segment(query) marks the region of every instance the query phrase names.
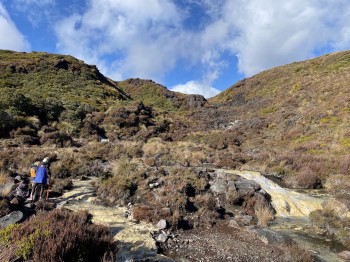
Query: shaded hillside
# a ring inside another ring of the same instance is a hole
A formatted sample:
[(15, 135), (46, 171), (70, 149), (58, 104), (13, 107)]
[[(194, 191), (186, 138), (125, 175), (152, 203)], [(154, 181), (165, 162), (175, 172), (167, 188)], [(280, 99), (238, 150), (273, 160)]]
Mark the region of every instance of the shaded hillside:
[(241, 148), (259, 163), (263, 163), (269, 170), (281, 175), (297, 171), (300, 176), (309, 177), (321, 177), (321, 180), (330, 174), (349, 174), (350, 130), (350, 51), (327, 55), (307, 61), (289, 64), (271, 69), (239, 82), (208, 101), (219, 104), (221, 114), (215, 113), (222, 117), (222, 128), (236, 133), (242, 140)]

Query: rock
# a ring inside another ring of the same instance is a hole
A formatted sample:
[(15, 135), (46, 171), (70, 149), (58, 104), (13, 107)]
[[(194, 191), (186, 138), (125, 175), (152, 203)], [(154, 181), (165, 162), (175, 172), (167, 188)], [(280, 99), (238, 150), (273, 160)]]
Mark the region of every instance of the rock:
[(235, 182), (235, 187), (236, 185), (237, 189), (242, 190), (248, 189), (249, 190), (254, 189), (252, 190), (257, 191), (261, 189), (261, 185), (256, 182), (252, 180), (249, 180), (241, 178), (236, 181)]
[(14, 224), (15, 224), (20, 221), (23, 217), (23, 213), (20, 211), (14, 211), (9, 214), (5, 216), (0, 218), (0, 228), (4, 228), (9, 225)]
[(346, 251), (348, 250), (341, 252), (337, 254), (339, 257), (345, 260), (350, 260), (350, 251)]
[(165, 243), (167, 240), (169, 236), (169, 235), (163, 231), (157, 236), (156, 241), (160, 243)]
[(23, 181), (22, 180), (22, 179), (20, 175), (18, 175), (13, 179), (17, 182)]
[(239, 225), (243, 226), (247, 226), (251, 224), (253, 219), (253, 217), (248, 215), (238, 215), (240, 216), (236, 216), (234, 219)]
[(288, 245), (293, 243), (294, 242), (292, 238), (289, 236), (285, 234), (271, 230), (272, 229), (262, 228), (264, 229), (259, 228), (252, 231), (257, 235), (257, 237), (265, 243), (270, 245), (279, 244)]
[(234, 181), (230, 180), (227, 182), (228, 187), (233, 191), (237, 191), (237, 189), (235, 185)]
[(157, 224), (156, 227), (159, 229), (166, 229), (167, 227), (167, 221), (165, 219), (161, 219)]
[(231, 227), (236, 228), (240, 228), (240, 226), (236, 220), (232, 219), (230, 220), (229, 221), (228, 226)]
[(14, 186), (15, 185), (14, 181), (8, 181), (10, 182), (5, 182), (5, 184), (1, 185), (0, 186), (0, 191), (1, 195), (9, 195), (9, 194)]
[(239, 194), (240, 197), (248, 196), (252, 194), (254, 194), (254, 192), (260, 190), (260, 185), (254, 181), (244, 179), (240, 179), (236, 181), (235, 180), (235, 185)]
[(217, 179), (213, 181), (210, 188), (211, 191), (218, 194), (225, 194), (227, 191), (227, 182), (220, 179)]
[(18, 205), (19, 203), (19, 201), (16, 197), (14, 198), (9, 202), (14, 205)]

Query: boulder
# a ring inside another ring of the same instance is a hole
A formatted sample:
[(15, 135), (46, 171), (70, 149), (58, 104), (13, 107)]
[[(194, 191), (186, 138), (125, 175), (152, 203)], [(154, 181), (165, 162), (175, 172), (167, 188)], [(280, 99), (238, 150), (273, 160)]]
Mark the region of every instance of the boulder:
[(240, 228), (240, 226), (236, 220), (232, 219), (230, 219), (228, 225), (229, 227), (236, 228)]
[(0, 218), (0, 228), (4, 228), (8, 226), (8, 225), (15, 224), (22, 220), (23, 218), (23, 213), (20, 211), (14, 211), (9, 214), (5, 216)]
[(227, 191), (227, 182), (223, 180), (219, 179), (217, 179), (213, 181), (210, 187), (210, 190), (215, 193), (220, 194), (225, 194)]
[(350, 261), (350, 251), (346, 251), (348, 250), (338, 253), (338, 256), (343, 259), (346, 260)]
[(254, 229), (253, 231), (260, 240), (267, 244), (272, 245), (276, 244), (289, 245), (294, 243), (293, 239), (289, 236), (283, 233), (277, 232), (273, 230), (265, 228), (257, 228), (259, 229)]
[(157, 224), (158, 225), (156, 225), (158, 229), (166, 229), (167, 227), (167, 221), (165, 219), (161, 219)]
[(261, 188), (259, 184), (254, 181), (250, 180), (242, 179), (238, 179), (240, 180), (235, 181), (235, 186), (237, 189), (240, 196), (243, 197), (247, 195), (253, 194), (256, 191), (260, 190)]

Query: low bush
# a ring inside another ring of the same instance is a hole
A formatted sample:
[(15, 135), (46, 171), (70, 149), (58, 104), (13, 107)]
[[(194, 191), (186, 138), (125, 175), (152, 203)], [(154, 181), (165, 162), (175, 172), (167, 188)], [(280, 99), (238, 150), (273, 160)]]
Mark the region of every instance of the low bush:
[(111, 177), (100, 183), (97, 193), (102, 199), (107, 199), (110, 203), (119, 202), (124, 202), (134, 194), (137, 189), (139, 183), (143, 178), (143, 172), (139, 165), (135, 162), (130, 161), (127, 159), (122, 159), (113, 163), (112, 164)]
[(19, 225), (6, 227), (0, 231), (0, 257), (1, 261), (12, 261), (16, 257), (16, 261), (31, 260), (38, 262), (66, 262), (85, 261), (90, 262), (101, 261), (108, 256), (110, 261), (114, 261), (112, 254), (115, 248), (112, 237), (106, 227), (95, 225), (91, 223), (91, 216), (86, 212), (73, 212), (66, 210), (56, 210), (49, 212), (39, 212), (37, 216), (32, 217), (27, 221)]

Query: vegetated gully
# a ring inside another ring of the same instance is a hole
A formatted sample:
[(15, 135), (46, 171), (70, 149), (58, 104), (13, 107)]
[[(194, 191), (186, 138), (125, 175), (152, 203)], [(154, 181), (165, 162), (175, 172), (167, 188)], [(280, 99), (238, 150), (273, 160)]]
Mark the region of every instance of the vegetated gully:
[[(327, 261), (341, 261), (336, 254), (346, 249), (342, 244), (331, 239), (318, 235), (310, 230), (311, 226), (309, 218), (310, 211), (311, 212), (318, 209), (322, 209), (322, 203), (329, 197), (324, 194), (315, 194), (316, 196), (307, 195), (307, 191), (301, 193), (288, 189), (282, 188), (276, 183), (257, 172), (248, 171), (226, 170), (221, 170), (224, 172), (238, 175), (246, 179), (256, 181), (271, 197), (272, 204), (276, 211), (276, 218), (271, 225), (271, 228), (277, 231), (282, 232), (290, 236), (303, 247), (316, 253), (323, 259)], [(311, 190), (309, 192), (315, 193), (315, 191)]]

